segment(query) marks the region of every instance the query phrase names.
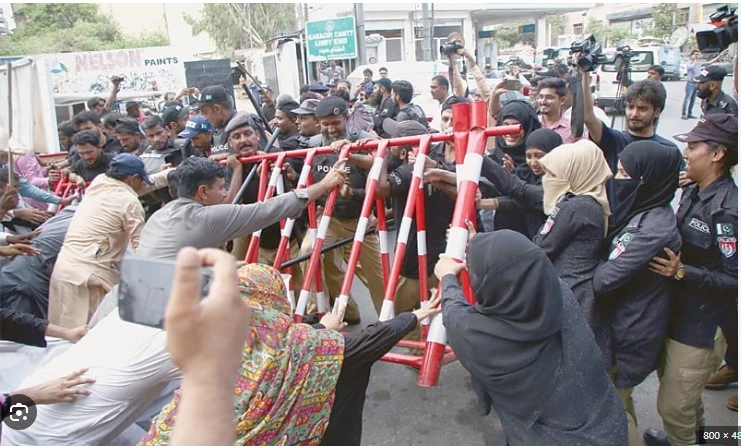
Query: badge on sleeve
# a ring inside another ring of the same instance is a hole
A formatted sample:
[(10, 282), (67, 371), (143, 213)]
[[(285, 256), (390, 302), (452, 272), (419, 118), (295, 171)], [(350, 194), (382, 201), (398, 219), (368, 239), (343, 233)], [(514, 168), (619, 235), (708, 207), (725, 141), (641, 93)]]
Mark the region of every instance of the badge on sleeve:
[(549, 216), (541, 229), (540, 234), (544, 235), (548, 234), (551, 230), (554, 224), (554, 220), (557, 215), (559, 211), (559, 207), (554, 207), (549, 215)]
[(731, 258), (736, 252), (737, 248), (737, 239), (734, 237), (718, 237), (717, 239), (720, 252), (727, 258)]
[(727, 258), (731, 258), (736, 254), (737, 248), (737, 239), (734, 233), (732, 224), (728, 223), (718, 223), (716, 225), (717, 241), (720, 252)]
[(626, 251), (627, 247), (632, 241), (634, 239), (634, 235), (631, 233), (625, 233), (617, 239), (617, 241), (613, 243), (615, 247), (609, 255), (608, 260), (613, 260), (617, 258)]
[(548, 218), (541, 229), (540, 234), (544, 235), (548, 234), (551, 230), (554, 224), (554, 220), (550, 217), (548, 217)]

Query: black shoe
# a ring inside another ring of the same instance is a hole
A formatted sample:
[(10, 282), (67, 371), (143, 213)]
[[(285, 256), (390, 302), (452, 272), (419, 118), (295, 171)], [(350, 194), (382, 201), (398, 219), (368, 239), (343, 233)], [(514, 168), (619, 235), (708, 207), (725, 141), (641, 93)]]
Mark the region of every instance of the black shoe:
[(697, 119), (697, 117), (693, 115), (689, 114), (687, 117), (689, 118), (687, 119)]
[(653, 428), (649, 428), (644, 432), (643, 436), (646, 446), (671, 446), (671, 444), (668, 440), (667, 434), (663, 431)]

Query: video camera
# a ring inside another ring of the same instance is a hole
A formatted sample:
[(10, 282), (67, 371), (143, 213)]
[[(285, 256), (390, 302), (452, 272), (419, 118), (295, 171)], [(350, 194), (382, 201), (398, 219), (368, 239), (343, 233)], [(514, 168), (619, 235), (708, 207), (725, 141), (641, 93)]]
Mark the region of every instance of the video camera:
[(460, 39), (454, 39), (444, 43), (440, 45), (440, 51), (441, 55), (446, 56), (452, 54), (456, 54), (458, 50), (464, 48), (464, 47)]
[(582, 39), (572, 43), (570, 49), (570, 54), (580, 53), (580, 58), (576, 61), (576, 65), (583, 71), (594, 71), (597, 65), (616, 63), (618, 60), (625, 65), (629, 64), (630, 60), (633, 55), (632, 49), (628, 46), (618, 47), (616, 53), (611, 57), (604, 55), (600, 44), (596, 40), (594, 35), (590, 35)]
[[(713, 22), (718, 27), (710, 31), (696, 32), (696, 39), (700, 53), (717, 53), (723, 51), (731, 44), (737, 42), (738, 38), (738, 18), (736, 13), (737, 7), (730, 8), (726, 5), (717, 9), (717, 11), (709, 16), (711, 22)], [(727, 19), (727, 23), (720, 25), (721, 22)]]

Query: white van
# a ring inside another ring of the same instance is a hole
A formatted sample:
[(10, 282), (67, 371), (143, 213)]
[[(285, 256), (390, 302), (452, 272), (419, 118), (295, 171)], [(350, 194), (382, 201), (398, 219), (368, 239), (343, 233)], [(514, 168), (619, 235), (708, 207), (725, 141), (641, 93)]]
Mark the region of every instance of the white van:
[[(665, 69), (664, 80), (678, 80), (680, 75), (681, 54), (679, 47), (668, 45), (659, 45), (633, 48), (633, 56), (630, 62), (630, 70), (629, 77), (631, 82), (647, 79), (649, 68), (654, 65), (660, 65)], [(597, 90), (594, 96), (596, 105), (604, 109), (614, 109), (615, 100), (618, 95), (618, 76), (616, 64), (599, 65), (595, 71), (597, 79)], [(604, 54), (610, 59), (614, 56), (614, 52)], [(623, 93), (628, 89), (623, 81)]]
[[(622, 80), (622, 84), (618, 79), (618, 67), (616, 63), (599, 65), (595, 70), (597, 80), (597, 88), (594, 95), (595, 101), (595, 105), (609, 113), (617, 111), (621, 113), (624, 111), (615, 109), (615, 103), (617, 98), (627, 90), (626, 80)], [(648, 75), (648, 70), (654, 64), (654, 52), (641, 49), (635, 49), (631, 58), (628, 76), (630, 81), (634, 82), (646, 79)], [(614, 58), (614, 52), (604, 54), (610, 59)], [(619, 95), (618, 87), (620, 83), (621, 91)]]

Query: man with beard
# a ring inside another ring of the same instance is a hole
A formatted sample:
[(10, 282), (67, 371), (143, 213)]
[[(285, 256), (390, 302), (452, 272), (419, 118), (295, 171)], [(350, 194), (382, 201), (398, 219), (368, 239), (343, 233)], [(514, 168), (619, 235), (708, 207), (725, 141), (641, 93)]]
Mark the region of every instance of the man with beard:
[[(344, 167), (348, 179), (338, 195), (333, 214), (329, 222), (325, 245), (353, 236), (358, 225), (365, 193), (365, 186), (368, 175), (368, 171), (349, 163)], [(332, 146), (337, 153), (345, 144), (365, 139), (373, 139), (373, 135), (364, 132), (352, 134), (346, 128), (348, 113), (347, 103), (340, 97), (331, 96), (322, 100), (317, 106), (315, 113), (321, 124), (321, 133), (313, 137), (310, 142), (311, 147)], [(368, 288), (376, 310), (380, 312), (384, 291), (384, 283), (380, 261), (379, 240), (376, 234), (365, 235), (359, 261), (360, 268), (355, 273)], [(332, 299), (339, 297), (344, 274), (343, 259), (346, 263), (349, 256), (350, 245), (325, 253), (323, 263), (327, 290)], [(313, 171), (314, 180), (319, 181), (332, 170), (339, 157), (334, 154), (318, 155), (314, 158)], [(360, 323), (360, 316), (357, 304), (350, 297), (344, 319), (349, 323)], [(324, 206), (325, 197), (318, 200), (319, 205)], [(370, 225), (374, 224), (375, 218), (371, 216)]]
[(383, 129), (383, 121), (387, 118), (395, 119), (398, 112), (397, 106), (391, 97), (392, 81), (386, 77), (376, 80), (373, 89), (373, 101), (377, 106), (374, 116), (374, 129), (377, 134), (382, 137), (387, 138), (388, 136)]
[(72, 142), (77, 148), (77, 152), (79, 159), (71, 166), (69, 178), (70, 182), (74, 182), (79, 188), (83, 188), (97, 176), (106, 172), (114, 156), (103, 151), (98, 144), (100, 140), (98, 132), (86, 130), (79, 132), (73, 137)]
[(188, 139), (193, 148), (197, 151), (196, 156), (210, 157), (212, 144), (213, 133), (213, 129), (210, 124), (203, 115), (197, 114), (199, 115), (192, 116), (187, 122), (184, 130), (177, 135), (181, 138)]
[(429, 125), (425, 113), (419, 105), (412, 103), (414, 89), (411, 83), (404, 80), (394, 81), (391, 86), (391, 99), (399, 110), (396, 119), (398, 121), (412, 120), (421, 123), (426, 129)]
[[(299, 137), (297, 114), (293, 111), (301, 107), (296, 101), (292, 100), (280, 101), (275, 112), (275, 116), (271, 122), (274, 127), (279, 129), (278, 141), (279, 147), (282, 151), (289, 151), (301, 148), (301, 144)], [(285, 160), (295, 172), (300, 172), (304, 160), (296, 157)]]
[(708, 114), (719, 113), (731, 114), (737, 117), (738, 113), (737, 104), (733, 97), (722, 91), (722, 82), (727, 73), (723, 67), (710, 65), (701, 70), (700, 75), (693, 79), (696, 84), (697, 92), (697, 97), (702, 99), (701, 108), (703, 113), (703, 117)]
[(189, 110), (185, 107), (181, 105), (173, 105), (165, 108), (162, 114), (162, 120), (164, 121), (165, 127), (168, 131), (172, 140), (178, 139), (178, 134), (184, 130), (189, 116)]
[[(613, 174), (618, 173), (618, 156), (625, 146), (635, 141), (652, 140), (669, 147), (679, 148), (672, 142), (660, 136), (655, 132), (659, 117), (664, 109), (666, 101), (666, 91), (662, 83), (654, 80), (647, 79), (633, 83), (628, 89), (624, 97), (626, 105), (626, 116), (628, 123), (628, 129), (621, 131), (611, 128), (597, 117), (594, 111), (594, 104), (590, 87), (591, 73), (582, 69), (582, 84), (584, 108), (584, 122), (589, 132), (589, 138), (600, 147)], [(611, 207), (616, 207), (620, 199), (615, 190), (614, 179), (607, 182), (607, 191)], [(574, 54), (575, 60), (579, 60), (580, 54)]]
[(128, 153), (132, 153), (138, 156), (143, 152), (146, 147), (140, 127), (138, 122), (131, 118), (120, 118), (115, 128), (115, 133), (122, 147), (122, 151)]
[[(103, 149), (104, 152), (114, 155), (121, 151), (120, 145), (115, 135), (106, 135), (103, 130), (103, 126), (99, 115), (91, 111), (87, 111), (78, 114), (73, 117), (72, 122), (76, 132), (85, 131), (98, 131), (100, 140), (99, 146)], [(76, 158), (70, 161), (72, 165), (78, 158)]]
[(211, 151), (212, 156), (217, 155), (225, 156), (229, 153), (228, 136), (225, 129), (229, 122), (235, 114), (235, 110), (230, 97), (225, 89), (222, 85), (206, 86), (202, 91), (198, 102), (196, 105), (214, 129), (213, 134), (213, 145)]
[[(230, 147), (237, 157), (247, 157), (265, 149), (267, 142), (259, 118), (255, 115), (244, 112), (238, 112), (234, 116), (225, 130), (228, 134)], [(273, 265), (281, 236), (280, 223), (275, 223), (261, 230), (260, 247), (258, 255), (258, 262)], [(234, 157), (230, 176), (230, 191), (227, 198), (231, 201), (251, 169), (251, 164), (242, 166)], [(239, 202), (245, 204), (258, 202), (259, 182), (259, 175), (255, 175), (248, 184)], [(239, 260), (244, 259), (252, 236), (248, 233), (244, 233), (235, 240), (231, 253)], [(298, 256), (300, 235), (301, 230), (300, 225), (295, 225), (291, 235), (289, 248), (292, 257)], [(288, 192), (297, 180), (296, 172), (289, 169), (290, 174), (279, 180), (284, 182), (284, 190)], [(291, 273), (293, 279), (294, 287), (300, 288), (303, 278), (300, 269), (297, 264)], [(282, 151), (273, 146), (264, 151), (269, 153)], [(294, 102), (293, 107), (299, 105)]]

